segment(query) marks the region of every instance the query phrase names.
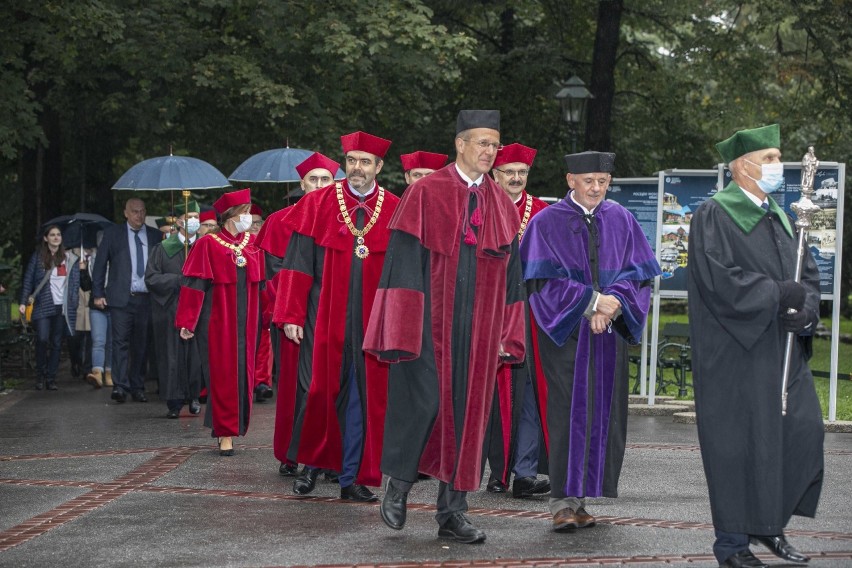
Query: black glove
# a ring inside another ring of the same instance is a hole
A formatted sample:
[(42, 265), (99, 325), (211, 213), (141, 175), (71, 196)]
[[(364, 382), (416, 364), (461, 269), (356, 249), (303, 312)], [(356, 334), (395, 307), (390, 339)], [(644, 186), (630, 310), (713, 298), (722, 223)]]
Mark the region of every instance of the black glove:
[(804, 309), (793, 313), (785, 313), (780, 316), (782, 326), (785, 331), (800, 334), (804, 332), (812, 332), (814, 327), (814, 318), (812, 318), (809, 310)]
[(806, 290), (802, 284), (790, 280), (778, 282), (780, 295), (779, 300), (779, 311), (783, 312), (790, 308), (801, 311), (804, 306), (806, 295)]

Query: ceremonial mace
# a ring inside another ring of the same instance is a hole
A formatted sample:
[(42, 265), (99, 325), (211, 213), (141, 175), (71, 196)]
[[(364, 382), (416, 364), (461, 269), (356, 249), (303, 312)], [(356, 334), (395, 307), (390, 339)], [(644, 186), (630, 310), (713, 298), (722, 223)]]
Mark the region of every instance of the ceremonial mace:
[[(794, 281), (800, 284), (803, 263), (806, 254), (807, 234), (811, 224), (811, 216), (821, 209), (810, 200), (814, 193), (813, 184), (815, 175), (819, 162), (814, 154), (814, 147), (809, 145), (807, 153), (802, 158), (801, 194), (800, 199), (791, 205), (791, 209), (798, 216), (795, 224), (798, 234), (797, 258)], [(787, 389), (791, 367), (793, 347), (796, 336), (796, 332), (788, 332), (786, 339), (782, 385), (782, 415), (786, 415), (788, 394)], [(786, 313), (796, 313), (795, 309), (789, 308)]]

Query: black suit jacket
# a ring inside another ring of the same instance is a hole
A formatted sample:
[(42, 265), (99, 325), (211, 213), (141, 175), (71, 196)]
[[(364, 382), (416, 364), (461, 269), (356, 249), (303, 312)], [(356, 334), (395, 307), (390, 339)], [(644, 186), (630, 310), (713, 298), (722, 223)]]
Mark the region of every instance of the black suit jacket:
[[(127, 235), (127, 222), (109, 227), (104, 230), (103, 237), (97, 251), (95, 263), (92, 275), (92, 298), (106, 298), (108, 307), (121, 308), (128, 304), (130, 295), (132, 263), (130, 248)], [(158, 230), (144, 225), (148, 241), (148, 255), (156, 245), (162, 241), (162, 233)], [(106, 284), (108, 272), (108, 284)]]

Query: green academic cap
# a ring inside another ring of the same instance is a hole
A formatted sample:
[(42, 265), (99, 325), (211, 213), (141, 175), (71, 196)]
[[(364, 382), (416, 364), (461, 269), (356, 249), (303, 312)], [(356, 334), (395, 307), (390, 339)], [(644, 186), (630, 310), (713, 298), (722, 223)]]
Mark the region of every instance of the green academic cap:
[(727, 139), (716, 144), (716, 148), (720, 154), (724, 162), (729, 163), (748, 153), (769, 148), (780, 148), (780, 127), (777, 123), (757, 128), (739, 131)]
[(161, 228), (168, 225), (171, 225), (171, 223), (167, 218), (161, 217), (163, 218), (159, 218), (155, 219), (155, 222), (158, 228)]
[[(200, 213), (200, 207), (196, 200), (190, 200), (188, 203), (188, 211), (191, 212)], [(174, 210), (176, 215), (179, 216), (183, 215), (185, 211), (185, 204), (181, 202), (175, 205)]]

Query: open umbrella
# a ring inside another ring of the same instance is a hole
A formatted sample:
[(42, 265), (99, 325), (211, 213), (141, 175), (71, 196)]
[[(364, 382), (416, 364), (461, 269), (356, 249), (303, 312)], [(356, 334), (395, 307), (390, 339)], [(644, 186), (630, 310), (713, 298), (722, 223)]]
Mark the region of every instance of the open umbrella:
[(186, 156), (176, 156), (171, 155), (149, 159), (138, 163), (126, 171), (113, 186), (112, 190), (160, 191), (181, 190), (187, 209), (191, 190), (218, 189), (230, 187), (230, 183), (219, 170), (207, 162), (199, 159)]
[(174, 190), (187, 191), (191, 190), (218, 189), (230, 187), (229, 182), (220, 171), (210, 164), (202, 160), (186, 156), (178, 156), (170, 155), (145, 160), (134, 165), (123, 174), (113, 186), (113, 190), (161, 191)]
[(70, 248), (79, 246), (81, 250), (80, 256), (82, 257), (82, 249), (84, 246), (84, 242), (93, 244), (98, 230), (104, 229), (113, 224), (113, 222), (98, 214), (80, 212), (56, 217), (42, 224), (41, 233), (48, 227), (54, 225), (58, 226), (62, 233), (63, 243), (66, 248)]
[[(228, 179), (235, 183), (282, 183), (297, 182), (302, 179), (296, 171), (296, 166), (313, 154), (313, 151), (303, 149), (286, 147), (261, 152), (250, 157), (234, 170)], [(334, 174), (335, 179), (340, 179), (346, 175), (339, 169)]]

